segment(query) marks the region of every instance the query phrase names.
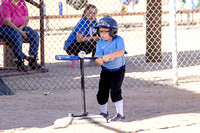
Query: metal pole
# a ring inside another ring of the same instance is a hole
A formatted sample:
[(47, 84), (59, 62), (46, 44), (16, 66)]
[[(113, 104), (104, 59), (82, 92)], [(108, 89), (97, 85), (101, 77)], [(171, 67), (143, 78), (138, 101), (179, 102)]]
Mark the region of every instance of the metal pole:
[(162, 60), (162, 0), (147, 0), (146, 9), (147, 7), (146, 16), (146, 55), (145, 53), (146, 62), (161, 62)]
[(174, 85), (178, 85), (178, 68), (177, 53), (177, 36), (176, 21), (176, 0), (170, 0), (169, 3), (169, 15), (170, 29), (169, 27), (170, 31), (170, 38), (169, 36), (170, 40), (170, 44), (172, 45), (172, 59), (173, 75), (173, 83)]
[(44, 5), (43, 0), (40, 0), (40, 37), (41, 51), (41, 65), (44, 66), (45, 65), (44, 61), (45, 63), (45, 57), (44, 52), (45, 54), (44, 49)]
[(86, 108), (85, 95), (85, 87), (84, 72), (84, 58), (80, 58), (80, 63), (81, 77), (81, 88), (82, 102), (82, 106), (83, 114), (81, 115), (86, 116), (87, 116)]

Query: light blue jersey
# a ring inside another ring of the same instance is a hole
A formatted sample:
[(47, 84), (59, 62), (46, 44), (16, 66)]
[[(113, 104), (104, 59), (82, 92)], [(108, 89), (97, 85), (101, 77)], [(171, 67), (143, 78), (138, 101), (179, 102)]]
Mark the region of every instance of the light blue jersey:
[(96, 29), (92, 28), (97, 25), (97, 20), (95, 19), (90, 25), (89, 23), (86, 19), (86, 17), (82, 18), (80, 20), (74, 28), (68, 38), (65, 43), (64, 49), (66, 50), (67, 47), (73, 43), (77, 42), (76, 35), (78, 33), (80, 33), (86, 36), (86, 37), (93, 36), (94, 36), (95, 32), (96, 34)]
[[(124, 39), (120, 36), (116, 35), (118, 36), (115, 36), (111, 42), (109, 42), (107, 41), (102, 39), (97, 42), (96, 50), (95, 55), (95, 57), (101, 57), (107, 54), (109, 54), (119, 50), (125, 50), (125, 48)], [(124, 65), (125, 65), (125, 59), (124, 55), (122, 56), (117, 58), (111, 59), (107, 62), (105, 62), (104, 61), (103, 66), (109, 69), (112, 69), (119, 68)]]

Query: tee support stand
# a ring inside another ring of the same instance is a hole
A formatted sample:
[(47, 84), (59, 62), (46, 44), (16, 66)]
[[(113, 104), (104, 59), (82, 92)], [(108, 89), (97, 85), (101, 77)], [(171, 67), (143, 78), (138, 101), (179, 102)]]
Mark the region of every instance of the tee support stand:
[[(85, 91), (85, 86), (84, 69), (84, 58), (80, 58), (80, 63), (81, 79), (81, 89), (82, 105), (82, 109), (83, 113), (80, 115), (75, 115), (71, 113), (68, 114), (68, 117), (60, 118), (62, 119), (57, 119), (54, 123), (54, 128), (62, 128), (66, 127), (71, 124), (75, 124), (88, 123), (107, 123), (107, 118), (106, 120), (103, 116), (99, 115), (88, 115), (88, 111), (87, 113), (86, 108)], [(86, 57), (85, 59), (87, 59)], [(88, 59), (90, 59), (89, 57)]]
[(88, 114), (88, 112), (86, 112), (86, 107), (85, 92), (85, 85), (84, 70), (84, 58), (80, 58), (80, 64), (81, 78), (81, 89), (82, 103), (82, 111), (83, 111), (82, 115), (75, 115), (70, 113), (69, 116), (74, 117), (78, 117), (87, 116)]

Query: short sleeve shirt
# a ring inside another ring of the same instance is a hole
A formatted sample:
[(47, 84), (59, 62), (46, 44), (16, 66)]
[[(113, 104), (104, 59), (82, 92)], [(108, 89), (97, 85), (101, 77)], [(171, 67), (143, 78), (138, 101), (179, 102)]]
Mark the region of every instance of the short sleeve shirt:
[[(125, 50), (125, 48), (124, 39), (120, 36), (116, 35), (118, 36), (115, 36), (111, 42), (109, 42), (105, 40), (102, 39), (97, 42), (96, 52), (95, 53), (95, 57), (101, 57), (107, 54), (109, 54), (116, 51), (121, 50)], [(124, 55), (122, 56), (117, 58), (111, 59), (107, 62), (105, 62), (104, 61), (103, 66), (109, 69), (113, 69), (118, 68), (124, 65), (125, 65), (125, 59)]]
[(28, 11), (28, 9), (24, 0), (21, 0), (19, 1), (17, 6), (12, 3), (11, 0), (3, 0), (2, 4), (0, 6), (0, 26), (5, 25), (3, 21), (5, 17), (6, 18), (11, 18), (11, 20), (16, 26), (20, 26), (24, 24), (26, 21), (26, 20), (25, 16), (29, 16)]
[(73, 43), (77, 42), (76, 35), (78, 33), (80, 33), (87, 37), (92, 36), (95, 34), (96, 29), (94, 28), (93, 27), (97, 25), (97, 20), (95, 19), (90, 25), (89, 23), (86, 19), (85, 17), (83, 18), (81, 18), (72, 31), (65, 43), (64, 49), (65, 49), (70, 45)]

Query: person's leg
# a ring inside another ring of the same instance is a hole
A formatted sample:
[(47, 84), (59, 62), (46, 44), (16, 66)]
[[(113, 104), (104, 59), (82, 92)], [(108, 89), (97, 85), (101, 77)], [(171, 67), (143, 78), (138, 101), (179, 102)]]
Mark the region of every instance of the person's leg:
[(106, 104), (108, 101), (109, 96), (109, 92), (111, 85), (110, 87), (111, 82), (110, 77), (111, 79), (110, 74), (110, 73), (104, 70), (102, 70), (100, 76), (99, 85), (99, 89), (96, 96), (97, 96), (97, 100), (100, 105)]
[(92, 51), (92, 57), (94, 57), (96, 49), (96, 43), (94, 42), (90, 43), (88, 42), (84, 42), (82, 45), (83, 48), (81, 49), (87, 53), (85, 54), (90, 54)]
[(96, 50), (96, 46), (94, 46), (94, 48), (92, 50), (92, 57), (94, 57)]
[(91, 48), (92, 52), (92, 57), (94, 57), (96, 50), (96, 46), (97, 42), (96, 41), (92, 41), (90, 48)]
[(97, 100), (99, 104), (101, 112), (100, 115), (103, 115), (106, 119), (108, 116), (107, 104), (109, 96), (110, 84), (110, 76), (109, 72), (102, 70), (100, 75), (99, 88), (99, 89), (96, 96), (97, 96)]
[(17, 69), (20, 71), (27, 71), (27, 69), (25, 65), (24, 64), (24, 59), (28, 58), (27, 57), (26, 55), (22, 53), (22, 49), (23, 39), (19, 31), (13, 28), (11, 28), (7, 26), (1, 26), (0, 28), (0, 32), (1, 36), (2, 36), (9, 41), (11, 41), (13, 49), (13, 53), (15, 57), (15, 62), (17, 66)]
[(31, 28), (27, 26), (23, 28), (24, 29), (22, 30), (27, 32), (26, 36), (27, 35), (28, 42), (30, 42), (29, 55), (35, 57), (33, 58), (37, 58), (38, 53), (39, 41), (39, 35), (36, 31)]
[(28, 57), (22, 53), (22, 49), (23, 39), (19, 31), (13, 28), (12, 28), (5, 26), (1, 26), (0, 28), (0, 32), (1, 36), (2, 36), (8, 40), (11, 41), (13, 49), (14, 56), (18, 59), (24, 59)]
[(105, 114), (107, 114), (108, 110), (107, 109), (107, 103), (101, 105), (100, 106), (99, 104), (101, 112)]
[(73, 55), (78, 56), (78, 53), (81, 51), (85, 51), (87, 55), (88, 54), (89, 54), (94, 51), (94, 54), (96, 49), (95, 48), (96, 43), (95, 45), (94, 45), (88, 42), (79, 42), (81, 43), (77, 42), (75, 43), (74, 43), (68, 46), (66, 50), (66, 52), (70, 55), (75, 54)]
[(23, 28), (23, 32), (24, 31), (28, 32), (26, 33), (28, 41), (29, 42), (30, 42), (29, 54), (30, 56), (26, 59), (29, 61), (29, 65), (32, 70), (41, 69), (41, 65), (37, 64), (38, 46), (39, 48), (39, 35), (36, 31), (31, 28), (27, 26)]
[(124, 116), (123, 109), (123, 100), (119, 100), (121, 101), (114, 102), (117, 114), (121, 114), (119, 115)]
[[(66, 50), (67, 54), (69, 55), (78, 56), (78, 54), (80, 51), (81, 44), (77, 42), (75, 43), (74, 43), (68, 46)], [(75, 68), (77, 66), (78, 62), (78, 60), (72, 60), (72, 67)]]
[[(96, 42), (95, 42), (91, 43), (91, 44), (90, 48), (92, 53), (92, 57), (94, 57), (96, 50)], [(91, 65), (97, 65), (97, 62), (96, 64), (95, 59), (91, 59), (89, 63)]]
[[(94, 43), (92, 43), (84, 42), (86, 43), (83, 45), (81, 46), (83, 46), (82, 50), (86, 52), (86, 54), (88, 54), (92, 53), (92, 57), (94, 57), (96, 49), (96, 46), (92, 44)], [(97, 65), (95, 61), (95, 59), (90, 59), (89, 64), (89, 65), (93, 65), (91, 66), (96, 65)]]
[(66, 50), (67, 54), (69, 55), (73, 55), (78, 56), (78, 53), (80, 50), (79, 46), (80, 48), (80, 43), (76, 42), (78, 43), (74, 43), (68, 46)]
[(114, 102), (117, 114), (116, 112), (116, 116), (111, 119), (111, 121), (116, 121), (120, 120), (125, 119), (123, 111), (123, 102), (122, 98), (123, 100), (121, 93), (122, 95), (122, 91), (121, 88), (123, 80), (124, 80), (125, 70), (120, 70), (116, 72), (111, 73), (113, 74), (113, 77), (111, 83), (111, 96), (112, 102)]

